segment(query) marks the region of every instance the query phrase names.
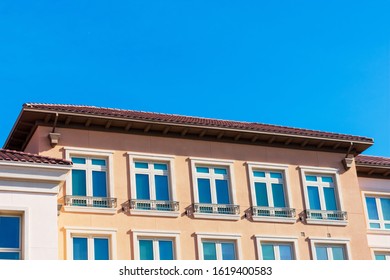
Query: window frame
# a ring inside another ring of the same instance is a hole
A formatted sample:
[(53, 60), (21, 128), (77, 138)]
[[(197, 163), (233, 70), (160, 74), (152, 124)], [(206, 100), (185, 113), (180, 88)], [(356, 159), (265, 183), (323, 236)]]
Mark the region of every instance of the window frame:
[(0, 218), (3, 217), (17, 218), (18, 219), (19, 235), (18, 241), (19, 243), (19, 247), (17, 248), (7, 248), (9, 247), (0, 248), (0, 253), (18, 253), (19, 255), (19, 260), (22, 260), (23, 258), (22, 254), (23, 252), (23, 243), (22, 236), (23, 236), (22, 232), (23, 228), (22, 223), (22, 218), (20, 215), (16, 214), (2, 214), (0, 211)]
[[(151, 163), (162, 163), (167, 164), (168, 168), (168, 184), (169, 191), (170, 201), (174, 202), (177, 201), (176, 187), (175, 168), (175, 158), (173, 155), (157, 154), (148, 153), (128, 152), (129, 169), (130, 185), (130, 199), (136, 199), (136, 174), (135, 162), (140, 161)], [(134, 215), (147, 216), (156, 216), (173, 217), (177, 217), (180, 215), (180, 211), (168, 211), (150, 210), (130, 209), (130, 214)], [(155, 184), (154, 186), (149, 185), (149, 189), (155, 188)], [(150, 199), (155, 201), (155, 196), (154, 199)]]
[(381, 253), (385, 255), (385, 260), (388, 261), (390, 260), (390, 248), (371, 248), (372, 256), (372, 260), (376, 260), (376, 255), (375, 257), (376, 253), (382, 254)]
[[(173, 248), (174, 260), (180, 260), (181, 256), (180, 251), (181, 253), (180, 242), (180, 231), (161, 231), (139, 230), (132, 230), (133, 256), (133, 260), (140, 260), (140, 255), (139, 240), (169, 240), (173, 241)], [(154, 261), (156, 256), (156, 251), (159, 251), (155, 247), (153, 242)]]
[[(229, 241), (234, 243), (235, 244), (236, 256), (236, 260), (241, 260), (242, 258), (241, 236), (241, 234), (218, 233), (199, 232), (195, 232), (197, 245), (198, 259), (199, 260), (204, 260), (203, 243), (203, 241), (218, 242)], [(222, 255), (222, 251), (218, 251), (218, 246), (217, 249), (217, 258), (218, 262), (223, 260), (218, 258)]]
[[(310, 242), (311, 252), (313, 260), (317, 260), (316, 245), (316, 244), (320, 245), (320, 244), (329, 246), (333, 246), (337, 245), (344, 246), (345, 250), (346, 259), (344, 260), (352, 260), (352, 257), (350, 247), (350, 239), (346, 239), (328, 238), (321, 238), (309, 237)], [(329, 251), (329, 248), (327, 248), (327, 251)], [(332, 259), (334, 258), (330, 259), (328, 260), (334, 260)]]
[[(231, 201), (230, 205), (238, 205), (236, 195), (234, 165), (234, 161), (230, 160), (225, 160), (205, 158), (198, 158), (190, 157), (189, 160), (190, 160), (191, 170), (192, 187), (194, 203), (200, 203), (199, 200), (198, 186), (197, 179), (198, 179), (196, 167), (200, 166), (201, 167), (215, 168), (216, 167), (226, 168), (228, 173), (228, 178), (229, 194)], [(206, 213), (202, 213), (194, 212), (193, 215), (194, 218), (217, 219), (230, 220), (240, 220), (240, 214), (226, 214)], [(212, 205), (216, 200), (216, 190), (211, 187), (213, 184), (212, 182), (210, 188), (212, 199)]]
[(117, 245), (116, 236), (117, 230), (108, 228), (94, 228), (72, 227), (64, 227), (66, 232), (66, 260), (73, 260), (73, 237), (87, 238), (88, 250), (88, 260), (94, 260), (90, 258), (94, 255), (94, 245), (93, 238), (108, 238), (109, 242), (109, 260), (117, 260)]
[[(256, 243), (256, 247), (258, 260), (263, 260), (262, 249), (261, 245), (265, 243), (271, 244), (274, 245), (287, 244), (291, 245), (292, 248), (293, 260), (298, 260), (299, 258), (298, 245), (298, 239), (297, 237), (287, 236), (277, 236), (259, 235), (255, 235)], [(281, 260), (276, 258), (275, 258), (275, 260)]]
[[(253, 174), (254, 171), (269, 172), (278, 172), (282, 173), (283, 177), (283, 187), (286, 205), (286, 208), (292, 208), (292, 196), (290, 188), (290, 181), (288, 169), (289, 165), (279, 164), (275, 164), (255, 162), (247, 162), (249, 182), (250, 182), (250, 186), (251, 200), (252, 206), (257, 206), (255, 186), (256, 180)], [(260, 216), (252, 215), (253, 221), (267, 221), (271, 222), (292, 223), (296, 223), (296, 217), (291, 218), (281, 217), (274, 217)], [(271, 194), (268, 191), (269, 187), (267, 183), (267, 187), (268, 197)]]
[[(371, 232), (381, 232), (385, 233), (390, 232), (390, 228), (388, 229), (384, 228), (385, 221), (383, 216), (383, 212), (382, 208), (381, 203), (377, 203), (377, 199), (384, 198), (390, 199), (390, 193), (380, 192), (363, 191), (362, 194), (365, 215), (367, 227), (367, 230)], [(370, 220), (368, 214), (368, 209), (366, 201), (366, 197), (371, 197), (375, 198), (376, 206), (377, 207), (379, 220)], [(380, 224), (381, 228), (370, 228), (370, 224), (371, 222)], [(386, 223), (390, 224), (390, 221), (386, 222)]]

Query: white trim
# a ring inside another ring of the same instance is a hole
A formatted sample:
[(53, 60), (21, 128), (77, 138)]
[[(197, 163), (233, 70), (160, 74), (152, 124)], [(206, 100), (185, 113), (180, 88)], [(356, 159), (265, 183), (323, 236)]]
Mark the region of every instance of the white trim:
[(381, 253), (385, 255), (386, 260), (390, 260), (390, 247), (386, 248), (387, 247), (374, 247), (370, 248), (371, 250), (371, 255), (373, 260), (377, 259), (375, 257), (375, 253)]
[[(261, 242), (267, 243), (275, 245), (286, 244), (290, 244), (292, 248), (293, 260), (299, 260), (298, 242), (298, 238), (297, 237), (287, 236), (277, 236), (259, 235), (255, 235), (256, 241), (256, 246), (258, 259), (261, 260), (263, 259), (261, 246)], [(276, 255), (275, 254), (276, 260), (280, 259), (280, 256)]]
[[(235, 243), (236, 259), (241, 261), (242, 257), (241, 240), (241, 234), (221, 233), (199, 232), (195, 232), (196, 238), (197, 238), (198, 258), (199, 260), (203, 260), (203, 247), (202, 242), (203, 240), (218, 241), (230, 241)], [(217, 259), (221, 260), (221, 252), (217, 252)]]
[[(71, 260), (73, 259), (73, 244), (72, 240), (73, 236), (85, 236), (89, 240), (96, 237), (107, 237), (109, 240), (109, 252), (110, 260), (117, 260), (117, 244), (116, 237), (117, 229), (103, 228), (78, 227), (64, 227), (66, 234), (66, 259)], [(92, 255), (91, 256), (91, 252), (93, 244), (89, 241), (88, 242), (89, 259)]]
[(127, 155), (131, 156), (135, 158), (138, 158), (150, 160), (166, 161), (168, 159), (175, 159), (175, 157), (174, 155), (162, 154), (150, 153), (132, 152), (127, 152)]
[[(385, 221), (383, 216), (383, 212), (381, 203), (378, 203), (378, 199), (383, 198), (385, 198), (390, 199), (390, 193), (378, 192), (362, 191), (362, 196), (363, 204), (365, 215), (367, 227), (367, 230), (377, 232), (390, 233), (390, 228), (388, 229), (385, 228), (385, 224), (390, 224), (390, 221)], [(369, 219), (367, 206), (366, 199), (367, 195), (369, 197), (375, 198), (376, 207), (377, 207), (378, 216), (379, 220), (371, 220)], [(376, 223), (380, 224), (380, 228), (370, 228), (370, 223)]]
[(72, 165), (66, 165), (42, 163), (37, 163), (33, 162), (29, 163), (24, 162), (4, 161), (0, 161), (0, 166), (4, 166), (23, 167), (40, 169), (44, 169), (63, 170), (70, 170), (72, 167)]
[(70, 151), (72, 153), (82, 154), (86, 155), (90, 155), (91, 153), (96, 154), (100, 154), (103, 156), (107, 155), (108, 154), (114, 154), (114, 152), (113, 150), (95, 149), (88, 148), (72, 147), (64, 147), (62, 148), (66, 151)]
[[(352, 257), (350, 247), (350, 239), (338, 238), (325, 238), (309, 237), (311, 250), (313, 258), (313, 260), (317, 260), (317, 258), (315, 246), (316, 244), (331, 245), (340, 245), (344, 246), (345, 250), (346, 258), (348, 260), (352, 260)], [(329, 252), (328, 255), (329, 257)]]
[(92, 207), (74, 206), (64, 206), (64, 210), (65, 212), (84, 213), (91, 213), (104, 214), (113, 215), (117, 213), (117, 209), (115, 208), (106, 208)]
[(146, 216), (165, 217), (169, 217), (176, 218), (180, 216), (180, 212), (174, 211), (166, 211), (150, 210), (146, 210), (130, 209), (130, 213), (131, 215), (140, 216)]
[(223, 220), (231, 220), (236, 221), (240, 220), (240, 215), (228, 214), (218, 214), (200, 213), (193, 213), (193, 217), (195, 218), (204, 219)]
[(206, 158), (200, 157), (189, 157), (190, 162), (191, 161), (200, 162), (207, 164), (216, 165), (220, 165), (233, 164), (234, 162), (234, 160), (222, 159)]
[(304, 170), (313, 173), (318, 173), (318, 172), (330, 174), (339, 173), (341, 169), (328, 167), (323, 167), (305, 166), (299, 166), (297, 167), (301, 170)]
[[(175, 260), (180, 260), (181, 258), (181, 253), (180, 255), (181, 250), (180, 243), (180, 231), (160, 231), (140, 230), (132, 230), (133, 240), (133, 246), (134, 260), (140, 260), (139, 247), (139, 239), (143, 239), (144, 237), (148, 238), (153, 238), (157, 240), (160, 238), (161, 239), (168, 239), (173, 241), (174, 259)], [(154, 251), (154, 256), (156, 257), (157, 255)], [(155, 248), (154, 244), (152, 248)]]

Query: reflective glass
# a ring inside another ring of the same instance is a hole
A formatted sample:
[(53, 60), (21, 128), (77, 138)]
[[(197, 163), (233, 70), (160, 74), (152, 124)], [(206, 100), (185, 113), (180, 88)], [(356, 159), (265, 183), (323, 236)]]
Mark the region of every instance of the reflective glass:
[(369, 219), (372, 220), (379, 220), (379, 217), (376, 203), (376, 199), (373, 197), (366, 197), (366, 203), (368, 214)]
[(216, 248), (216, 244), (212, 242), (203, 242), (203, 255), (204, 260), (217, 260)]
[(94, 238), (94, 259), (97, 260), (109, 260), (109, 239), (107, 238)]
[(18, 249), (20, 246), (20, 217), (4, 216), (0, 216), (0, 248), (7, 248)]
[(198, 183), (198, 187), (199, 203), (212, 203), (210, 185), (210, 180), (208, 179), (199, 178), (197, 179)]
[(380, 198), (381, 205), (382, 209), (383, 216), (385, 221), (390, 221), (390, 199), (388, 198)]
[(107, 197), (107, 183), (106, 172), (104, 171), (92, 171), (92, 178), (93, 196), (96, 197)]
[(274, 204), (274, 207), (286, 207), (284, 192), (284, 189), (282, 184), (272, 184), (272, 192)]
[(314, 186), (308, 186), (308, 192), (310, 209), (313, 210), (321, 210), (321, 208), (319, 194), (318, 188)]
[(92, 159), (92, 165), (102, 166), (106, 166), (106, 160), (102, 159)]
[(317, 260), (328, 260), (327, 248), (322, 246), (316, 246), (316, 250)]
[(267, 192), (266, 184), (264, 183), (260, 183), (256, 182), (255, 184), (255, 188), (256, 196), (257, 206), (262, 206), (267, 207), (269, 206)]
[(235, 244), (230, 242), (228, 243), (221, 243), (222, 255), (222, 259), (225, 260), (234, 260), (236, 259), (235, 252)]
[(228, 183), (227, 180), (217, 180), (215, 181), (216, 185), (217, 201), (218, 204), (230, 204), (229, 191)]
[(283, 260), (292, 260), (293, 258), (292, 249), (291, 245), (279, 245), (280, 259)]
[(156, 196), (156, 200), (163, 200), (168, 201), (169, 199), (169, 192), (168, 181), (168, 177), (164, 175), (155, 175), (155, 180)]
[(83, 238), (75, 237), (73, 239), (73, 259), (76, 260), (88, 260), (88, 244), (87, 246), (88, 241), (87, 238)]
[(161, 240), (157, 243), (159, 243), (159, 254), (160, 260), (172, 260), (174, 259), (173, 248), (173, 242), (168, 240)]
[(150, 199), (149, 180), (149, 176), (145, 174), (136, 174), (136, 195), (137, 199), (151, 200)]
[(335, 197), (335, 192), (334, 188), (330, 188), (327, 187), (323, 188), (325, 198), (326, 210), (337, 210), (336, 198)]
[(151, 240), (139, 240), (140, 254), (140, 260), (152, 260), (154, 259), (153, 250), (153, 241)]
[(274, 247), (272, 244), (263, 244), (261, 245), (263, 260), (275, 260)]
[(167, 164), (165, 164), (155, 163), (154, 165), (154, 169), (157, 170), (168, 170)]
[(79, 170), (76, 169), (72, 170), (72, 195), (77, 196), (86, 196), (86, 171), (84, 170)]

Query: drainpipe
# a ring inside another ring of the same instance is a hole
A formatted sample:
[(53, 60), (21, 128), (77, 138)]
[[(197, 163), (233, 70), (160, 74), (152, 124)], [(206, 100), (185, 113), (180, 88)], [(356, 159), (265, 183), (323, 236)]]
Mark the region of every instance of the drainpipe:
[(48, 136), (50, 141), (50, 144), (53, 148), (59, 143), (60, 133), (56, 133), (55, 131), (59, 115), (58, 113), (55, 113), (55, 118), (53, 126), (52, 131)]
[(352, 166), (353, 160), (354, 158), (353, 154), (350, 154), (353, 148), (354, 143), (352, 142), (351, 142), (346, 155), (344, 159), (342, 161), (343, 165), (345, 169), (346, 170), (350, 169)]

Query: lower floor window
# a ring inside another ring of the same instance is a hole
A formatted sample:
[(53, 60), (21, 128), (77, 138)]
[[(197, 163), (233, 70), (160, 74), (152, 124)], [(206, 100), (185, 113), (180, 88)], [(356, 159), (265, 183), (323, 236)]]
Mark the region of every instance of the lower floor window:
[(375, 260), (390, 260), (390, 251), (385, 251), (387, 252), (381, 251), (376, 252), (374, 253), (375, 257)]
[(235, 242), (223, 241), (204, 241), (202, 242), (203, 250), (203, 259), (206, 260), (236, 260), (236, 249)]
[(316, 252), (317, 260), (345, 260), (347, 259), (344, 245), (337, 245), (321, 244), (317, 244), (315, 247)]
[(5, 215), (0, 215), (0, 259), (7, 259), (14, 260), (21, 259), (21, 217), (17, 216)]
[(294, 258), (292, 244), (284, 243), (268, 243), (266, 242), (261, 244), (262, 258), (264, 260), (293, 260)]
[(103, 237), (93, 237), (73, 237), (73, 260), (110, 260), (109, 238)]
[(139, 242), (140, 260), (174, 260), (174, 251), (173, 242), (172, 240), (156, 239), (140, 239)]

